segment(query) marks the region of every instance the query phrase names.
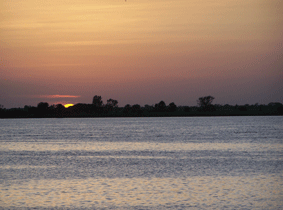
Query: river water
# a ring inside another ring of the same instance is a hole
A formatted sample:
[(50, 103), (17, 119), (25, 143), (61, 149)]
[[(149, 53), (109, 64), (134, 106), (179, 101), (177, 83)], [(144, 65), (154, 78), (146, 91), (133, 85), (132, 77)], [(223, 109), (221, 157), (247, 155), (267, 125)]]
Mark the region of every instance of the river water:
[(141, 209), (283, 209), (283, 116), (269, 116), (267, 117), (194, 117), (172, 118), (103, 118), (49, 119), (0, 119), (0, 209)]

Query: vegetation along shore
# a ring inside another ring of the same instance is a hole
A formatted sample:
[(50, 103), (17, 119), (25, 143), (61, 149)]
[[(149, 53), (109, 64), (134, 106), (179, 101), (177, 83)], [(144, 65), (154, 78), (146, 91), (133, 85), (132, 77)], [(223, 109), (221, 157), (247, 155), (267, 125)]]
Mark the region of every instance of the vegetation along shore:
[(24, 108), (13, 108), (7, 109), (0, 105), (0, 118), (46, 118), (61, 117), (65, 118), (72, 117), (150, 117), (199, 116), (253, 116), (276, 115), (283, 115), (283, 105), (278, 102), (272, 102), (266, 105), (258, 104), (248, 105), (250, 104), (242, 105), (231, 105), (227, 104), (223, 105), (216, 104), (212, 104), (214, 97), (210, 96), (200, 97), (197, 101), (197, 106), (177, 106), (173, 101), (167, 105), (163, 100), (153, 105), (146, 105), (142, 107), (138, 104), (132, 105), (128, 104), (123, 107), (118, 107), (118, 101), (113, 99), (108, 99), (106, 104), (104, 104), (101, 96), (95, 95), (91, 104), (78, 103), (72, 106), (66, 107), (61, 104), (50, 105), (46, 102), (40, 102), (36, 107), (32, 106), (24, 106)]

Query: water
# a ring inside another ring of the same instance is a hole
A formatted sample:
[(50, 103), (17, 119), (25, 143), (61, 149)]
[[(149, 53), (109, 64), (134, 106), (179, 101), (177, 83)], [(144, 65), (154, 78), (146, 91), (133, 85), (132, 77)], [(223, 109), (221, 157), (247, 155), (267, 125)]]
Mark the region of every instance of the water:
[(186, 209), (283, 209), (283, 116), (274, 117), (227, 117), (173, 118), (92, 118), (70, 119), (0, 119), (0, 208), (9, 209), (37, 208), (52, 209)]

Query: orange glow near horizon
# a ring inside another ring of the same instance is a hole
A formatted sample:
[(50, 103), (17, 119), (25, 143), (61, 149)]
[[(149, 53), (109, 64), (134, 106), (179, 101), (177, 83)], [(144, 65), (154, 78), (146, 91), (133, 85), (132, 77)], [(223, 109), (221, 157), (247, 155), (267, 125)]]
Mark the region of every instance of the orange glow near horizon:
[(75, 105), (73, 104), (65, 104), (64, 107), (67, 108)]
[[(195, 0), (168, 0), (144, 1), (105, 0), (101, 1), (81, 0), (52, 0), (46, 1), (38, 0), (1, 1), (0, 6), (0, 92), (0, 101), (5, 107), (23, 105), (36, 102), (27, 97), (16, 97), (20, 95), (36, 95), (42, 98), (80, 98), (81, 103), (90, 103), (93, 95), (100, 95), (106, 100), (110, 98), (118, 99), (120, 106), (129, 103), (152, 104), (163, 100), (181, 105), (194, 105), (197, 98), (201, 96), (212, 95), (221, 103), (241, 104), (242, 100), (250, 99), (244, 103), (264, 103), (279, 99), (283, 102), (277, 89), (282, 89), (283, 70), (282, 54), (283, 14), (280, 9), (283, 3), (279, 0), (217, 0), (213, 1)], [(67, 95), (56, 95), (61, 92)], [(243, 88), (250, 91), (241, 91)], [(76, 101), (65, 101), (72, 103)]]

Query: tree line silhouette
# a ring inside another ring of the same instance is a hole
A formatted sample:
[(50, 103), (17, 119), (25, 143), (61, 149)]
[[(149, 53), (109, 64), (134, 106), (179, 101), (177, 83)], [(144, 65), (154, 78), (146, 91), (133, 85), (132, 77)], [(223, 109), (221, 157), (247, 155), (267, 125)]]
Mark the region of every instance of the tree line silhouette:
[(153, 105), (146, 105), (142, 107), (138, 104), (132, 105), (128, 104), (123, 107), (118, 107), (118, 101), (111, 98), (107, 100), (106, 104), (104, 104), (101, 96), (95, 95), (91, 104), (78, 103), (73, 106), (66, 108), (61, 104), (51, 105), (51, 106), (46, 102), (40, 102), (36, 107), (32, 106), (24, 106), (24, 108), (16, 108), (6, 109), (0, 104), (0, 118), (22, 118), (65, 117), (151, 117), (174, 116), (243, 116), (278, 115), (283, 115), (283, 106), (280, 102), (270, 103), (267, 105), (261, 105), (257, 104), (251, 105), (248, 104), (244, 105), (231, 105), (227, 104), (223, 105), (216, 104), (212, 104), (214, 97), (208, 96), (198, 98), (197, 102), (197, 106), (177, 106), (173, 101), (167, 105), (163, 100)]

